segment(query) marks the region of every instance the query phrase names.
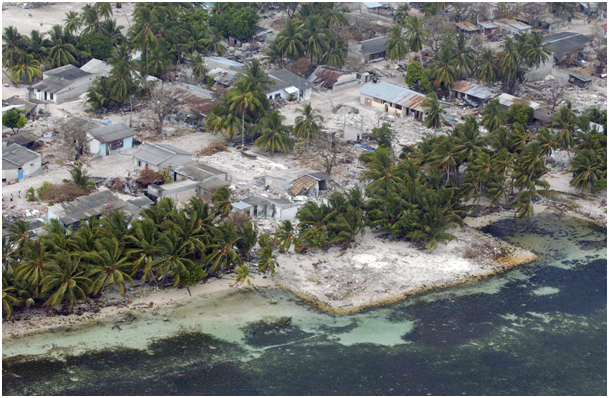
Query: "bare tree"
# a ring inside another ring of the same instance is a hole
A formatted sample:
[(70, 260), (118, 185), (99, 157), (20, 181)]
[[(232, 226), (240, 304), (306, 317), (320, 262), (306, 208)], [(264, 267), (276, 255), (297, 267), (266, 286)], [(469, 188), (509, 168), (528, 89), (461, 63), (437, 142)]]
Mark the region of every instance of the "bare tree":
[(88, 143), (90, 141), (87, 137), (87, 125), (89, 124), (85, 119), (74, 117), (62, 121), (56, 125), (55, 129), (58, 133), (58, 138), (65, 150), (73, 156), (74, 160), (78, 160), (83, 156)]
[(490, 19), (491, 17), (491, 12), (488, 3), (480, 2), (482, 3), (476, 3), (475, 6), (475, 10), (476, 10), (479, 21), (485, 21)]
[(344, 145), (340, 140), (336, 139), (336, 132), (332, 133), (322, 133), (317, 135), (312, 145), (308, 146), (313, 151), (313, 155), (319, 157), (320, 162), (323, 167), (326, 174), (330, 175), (333, 167), (337, 165), (339, 160), (339, 156), (344, 150)]
[(439, 15), (432, 16), (426, 16), (424, 21), (425, 27), (428, 29), (429, 33), (427, 40), (427, 44), (432, 50), (436, 54), (441, 46), (442, 39), (446, 34), (450, 34), (452, 30), (453, 26), (448, 20), (447, 16)]
[(544, 21), (549, 13), (549, 8), (547, 3), (534, 3), (524, 3), (520, 8), (520, 15), (528, 20), (530, 26), (534, 27), (534, 28), (538, 26), (538, 23)]
[(607, 68), (607, 46), (604, 46), (599, 49), (597, 49), (596, 53), (598, 62), (596, 68), (596, 72), (599, 74), (603, 73)]
[(183, 101), (184, 91), (172, 87), (170, 88), (165, 84), (159, 88), (152, 91), (149, 102), (150, 108), (154, 114), (155, 129), (160, 139), (164, 139), (163, 128), (165, 119), (170, 115), (176, 113)]
[(552, 105), (551, 110), (554, 111), (557, 106), (561, 103), (564, 97), (564, 94), (568, 85), (565, 79), (555, 78), (550, 84), (547, 91)]

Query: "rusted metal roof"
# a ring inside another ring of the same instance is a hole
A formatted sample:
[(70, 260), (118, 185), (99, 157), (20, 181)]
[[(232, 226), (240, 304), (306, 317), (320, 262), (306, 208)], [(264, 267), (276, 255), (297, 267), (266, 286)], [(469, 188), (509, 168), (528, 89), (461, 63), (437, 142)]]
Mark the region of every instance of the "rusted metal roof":
[(310, 77), (309, 81), (324, 88), (331, 89), (340, 77), (346, 74), (348, 74), (351, 72), (344, 72), (338, 69), (325, 66), (319, 66), (315, 71)]
[(396, 103), (407, 108), (422, 112), (424, 112), (424, 110), (421, 103), (425, 100), (425, 96), (416, 92), (412, 92), (407, 94), (406, 96)]
[(308, 191), (311, 187), (315, 185), (316, 180), (308, 176), (303, 176), (291, 182), (292, 186), (289, 191), (295, 196), (299, 196), (303, 191)]
[(424, 112), (421, 104), (425, 98), (423, 94), (392, 84), (381, 81), (377, 83), (370, 82), (360, 88), (359, 92), (364, 95), (383, 100), (391, 103), (395, 103), (418, 111)]
[(491, 97), (492, 93), (489, 88), (464, 80), (458, 82), (454, 85), (453, 90), (462, 93), (466, 94), (470, 96), (484, 100)]

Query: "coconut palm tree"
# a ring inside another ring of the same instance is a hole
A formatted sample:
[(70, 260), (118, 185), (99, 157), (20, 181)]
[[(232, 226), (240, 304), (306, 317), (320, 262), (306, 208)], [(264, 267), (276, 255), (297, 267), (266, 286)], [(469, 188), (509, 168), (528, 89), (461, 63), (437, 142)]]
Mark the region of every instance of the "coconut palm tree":
[(3, 282), (2, 289), (2, 310), (5, 315), (5, 319), (9, 320), (12, 314), (13, 308), (22, 302), (22, 300), (18, 298), (18, 289), (13, 286), (9, 286), (5, 281), (4, 274), (1, 282)]
[(404, 59), (408, 53), (409, 48), (407, 44), (407, 40), (405, 36), (402, 31), (402, 26), (398, 24), (391, 26), (389, 34), (389, 38), (385, 44), (386, 52), (390, 60), (395, 61)]
[(453, 86), (460, 73), (457, 67), (457, 61), (454, 57), (454, 55), (449, 46), (444, 46), (437, 55), (437, 59), (431, 64), (430, 68), (431, 76), (434, 80), (433, 81), (434, 86), (438, 87), (442, 86), (446, 89), (451, 86)]
[(282, 54), (281, 58), (296, 59), (300, 57), (305, 52), (305, 41), (302, 30), (295, 21), (289, 21), (277, 39), (277, 48)]
[(293, 242), (295, 230), (292, 224), (289, 220), (284, 220), (281, 224), (276, 231), (275, 235), (278, 240), (278, 247), (280, 252), (288, 252)]
[(309, 56), (311, 63), (320, 61), (325, 51), (329, 47), (327, 30), (322, 27), (322, 21), (320, 17), (316, 16), (311, 16), (305, 21), (303, 35), (305, 39), (304, 43), (307, 55)]
[(407, 3), (404, 2), (399, 4), (398, 8), (394, 11), (393, 17), (393, 21), (396, 23), (400, 23), (408, 17), (411, 6)]
[(323, 118), (318, 110), (313, 108), (310, 102), (296, 110), (301, 114), (295, 118), (294, 133), (296, 137), (305, 140), (305, 146), (307, 142), (319, 134), (321, 121), (323, 123)]
[(465, 118), (465, 122), (458, 125), (454, 128), (455, 149), (461, 158), (467, 161), (473, 161), (478, 156), (480, 152), (485, 151), (486, 147), (484, 140), (481, 135), (477, 119), (471, 116)]
[(92, 278), (91, 293), (96, 295), (110, 287), (113, 286), (118, 290), (120, 294), (124, 295), (126, 290), (126, 282), (134, 284), (132, 279), (127, 272), (131, 270), (132, 264), (129, 257), (125, 254), (125, 246), (119, 243), (118, 239), (114, 238), (102, 238), (95, 243), (96, 251), (91, 253), (91, 258), (93, 262), (92, 268), (88, 276)]
[[(148, 51), (159, 43), (156, 33), (159, 29), (160, 25), (153, 17), (149, 8), (143, 6), (141, 7), (137, 7), (135, 11), (135, 23), (129, 33), (130, 42), (132, 46), (139, 49), (145, 53), (146, 61), (148, 61)], [(149, 75), (148, 63), (146, 66), (146, 75)]]
[(27, 244), (31, 242), (32, 235), (29, 231), (29, 221), (19, 219), (9, 226), (8, 230), (12, 244), (13, 250), (13, 254), (18, 257), (22, 257), (23, 252), (26, 248)]
[(126, 40), (125, 36), (122, 33), (122, 29), (124, 29), (124, 25), (118, 25), (114, 19), (108, 19), (102, 22), (102, 29), (105, 33), (105, 35), (109, 37), (114, 45), (117, 46), (125, 42)]
[(162, 244), (165, 250), (156, 275), (155, 278), (160, 280), (161, 282), (170, 276), (174, 281), (174, 286), (176, 286), (180, 283), (180, 279), (182, 275), (186, 276), (190, 273), (187, 268), (192, 268), (196, 265), (194, 263), (190, 258), (193, 252), (189, 250), (191, 246), (189, 242), (186, 242), (173, 231), (169, 231), (163, 236), (164, 238)]
[(532, 191), (524, 190), (519, 192), (514, 199), (515, 204), (516, 212), (515, 216), (520, 219), (528, 217), (532, 217), (534, 214), (534, 210), (532, 201), (536, 194), (531, 192)]
[(506, 87), (508, 92), (511, 92), (515, 86), (516, 81), (519, 77), (521, 71), (520, 67), (520, 63), (522, 59), (521, 55), (518, 53), (516, 44), (512, 38), (507, 37), (502, 45), (501, 44), (502, 50), (499, 62), (499, 66), (503, 82)]
[(592, 149), (584, 149), (579, 150), (571, 162), (571, 171), (574, 173), (575, 177), (571, 180), (570, 185), (581, 191), (586, 191), (591, 190), (596, 182), (603, 178), (606, 178), (606, 155), (602, 154), (601, 156)]
[(27, 52), (32, 55), (33, 55), (35, 59), (39, 61), (41, 64), (49, 66), (49, 61), (47, 57), (48, 52), (51, 45), (50, 40), (46, 38), (41, 34), (39, 30), (31, 30), (30, 38), (27, 42)]
[(277, 267), (279, 267), (279, 263), (277, 262), (276, 258), (273, 254), (273, 250), (272, 246), (268, 245), (260, 249), (257, 253), (259, 259), (255, 262), (258, 264), (258, 268), (259, 272), (267, 272), (273, 275)]
[(278, 37), (274, 40), (269, 42), (266, 49), (263, 50), (264, 58), (272, 64), (283, 66), (283, 54), (279, 46), (280, 38)]
[(115, 106), (117, 102), (112, 94), (112, 88), (109, 79), (101, 77), (95, 80), (90, 88), (87, 90), (85, 103), (88, 104), (93, 111), (97, 111), (103, 108), (111, 108)]
[(456, 166), (461, 162), (461, 158), (456, 147), (455, 138), (444, 136), (439, 136), (434, 148), (429, 162), (431, 166), (440, 167), (444, 171), (446, 171), (446, 185), (450, 184), (450, 174), (452, 168), (456, 170)]
[(64, 179), (63, 183), (69, 183), (77, 186), (83, 189), (87, 190), (92, 188), (96, 185), (89, 180), (89, 176), (86, 170), (79, 166), (69, 170), (70, 176), (71, 174), (71, 179)]
[(213, 27), (208, 33), (207, 37), (205, 38), (203, 42), (206, 50), (210, 52), (215, 53), (219, 56), (221, 56), (225, 54), (227, 50), (225, 46), (222, 44), (223, 38), (219, 31)]
[(494, 54), (491, 49), (484, 49), (479, 55), (476, 61), (476, 67), (475, 65), (474, 75), (479, 82), (486, 84), (490, 84), (495, 82), (497, 78), (497, 70), (495, 66)]
[(429, 34), (428, 30), (424, 28), (422, 21), (418, 17), (414, 16), (408, 16), (406, 19), (402, 20), (407, 31), (406, 37), (408, 41), (411, 51), (416, 52), (420, 52), (424, 46), (425, 40)]
[(206, 258), (206, 262), (209, 266), (209, 274), (212, 274), (217, 271), (229, 271), (235, 267), (243, 264), (243, 262), (235, 249), (238, 243), (242, 238), (238, 234), (232, 222), (229, 222), (217, 227), (212, 227), (212, 243), (209, 247), (212, 251), (210, 255)]
[(54, 25), (49, 33), (51, 46), (49, 50), (49, 61), (51, 66), (58, 67), (70, 64), (76, 64), (76, 56), (78, 56), (78, 51), (74, 45), (75, 44), (70, 43), (63, 31), (61, 25)]
[(133, 256), (133, 260), (132, 276), (141, 269), (143, 273), (142, 283), (144, 283), (148, 277), (153, 277), (155, 267), (159, 265), (163, 260), (163, 254), (165, 250), (163, 245), (164, 237), (159, 231), (157, 225), (152, 219), (145, 218), (140, 220), (136, 220), (133, 225), (132, 233), (126, 236), (126, 242), (129, 249), (126, 253), (127, 256)]
[(567, 150), (568, 156), (570, 160), (570, 150), (575, 144), (576, 136), (577, 118), (572, 109), (572, 105), (570, 101), (567, 101), (567, 105), (560, 108), (558, 113), (553, 116), (553, 122), (551, 127), (559, 130), (557, 134), (558, 141), (560, 142), (562, 148)]
[(500, 105), (498, 99), (493, 99), (484, 107), (483, 114), (482, 124), (488, 132), (492, 132), (498, 127), (505, 124), (505, 120), (504, 113), (500, 111)]
[(285, 116), (281, 115), (278, 110), (267, 112), (260, 122), (260, 126), (262, 131), (262, 136), (255, 140), (254, 145), (262, 149), (270, 152), (271, 156), (276, 152), (282, 152), (286, 153), (294, 146), (294, 141), (288, 135), (290, 128), (281, 123), (285, 120)]
[(206, 119), (206, 129), (214, 134), (220, 133), (228, 140), (233, 138), (241, 128), (242, 125), (241, 120), (235, 113), (231, 112), (229, 106), (224, 102), (220, 102), (215, 105), (211, 112)]
[(100, 16), (106, 19), (109, 19), (113, 14), (111, 3), (107, 2), (96, 2), (94, 8), (95, 6), (96, 10)]
[(107, 213), (102, 215), (100, 223), (100, 233), (105, 236), (110, 238), (115, 237), (122, 245), (129, 233), (129, 226), (134, 216), (126, 216), (123, 210), (112, 209)]
[(34, 58), (34, 55), (30, 54), (23, 53), (15, 64), (8, 69), (8, 72), (11, 73), (10, 78), (11, 82), (21, 82), (21, 78), (24, 74), (30, 84), (34, 78), (42, 78), (42, 73), (39, 61)]
[(328, 224), (328, 228), (331, 233), (332, 238), (327, 242), (330, 244), (340, 244), (344, 249), (348, 248), (355, 239), (357, 235), (363, 235), (365, 230), (365, 225), (362, 216), (362, 211), (349, 205), (348, 204), (345, 211), (337, 215), (336, 219)]
[(457, 223), (449, 219), (444, 215), (443, 215), (438, 206), (431, 206), (425, 210), (419, 219), (415, 221), (414, 226), (415, 230), (407, 234), (408, 238), (425, 242), (424, 248), (434, 250), (437, 248), (438, 243), (442, 243), (446, 244), (451, 241), (457, 240), (455, 235), (445, 232), (446, 229), (457, 225)]
[(256, 94), (248, 89), (245, 85), (237, 85), (229, 91), (226, 100), (229, 107), (230, 111), (241, 115), (241, 121), (242, 145), (244, 145), (245, 139), (245, 116), (246, 112), (253, 112), (263, 106), (261, 102)]
[(102, 26), (102, 22), (100, 18), (100, 13), (95, 5), (86, 4), (82, 9), (84, 11), (81, 15), (82, 21), (84, 28), (82, 33), (104, 33)]
[(78, 31), (82, 25), (82, 20), (81, 16), (78, 12), (74, 11), (70, 11), (66, 13), (66, 18), (62, 21), (64, 21), (64, 29), (71, 34), (72, 34)]
[(49, 298), (45, 301), (44, 306), (57, 306), (67, 299), (70, 310), (75, 305), (78, 299), (85, 301), (87, 295), (90, 290), (91, 280), (84, 275), (84, 271), (81, 266), (82, 258), (76, 254), (65, 251), (56, 256), (56, 264), (51, 265), (42, 281), (42, 294), (50, 294)]
[(135, 82), (133, 78), (133, 74), (132, 61), (125, 63), (122, 62), (115, 64), (111, 71), (108, 82), (111, 87), (111, 93), (110, 93), (115, 100), (120, 103), (125, 103), (130, 97), (135, 87)]
[(192, 63), (191, 67), (192, 71), (192, 75), (197, 82), (201, 81), (205, 78), (208, 71), (205, 65), (204, 59), (201, 55), (197, 54), (191, 56), (190, 59)]
[(189, 217), (184, 210), (178, 212), (170, 219), (166, 219), (161, 226), (163, 230), (170, 230), (177, 234), (180, 239), (188, 245), (187, 250), (195, 255), (202, 256), (205, 251), (205, 245), (206, 231), (197, 221), (197, 219)]
[(426, 127), (432, 129), (437, 130), (444, 125), (445, 121), (443, 114), (446, 107), (441, 105), (437, 95), (435, 92), (428, 93), (421, 104), (426, 114), (425, 118), (424, 123)]
[(454, 47), (457, 69), (459, 70), (461, 78), (467, 77), (474, 69), (474, 55), (475, 51), (467, 44), (467, 40), (464, 34), (459, 34), (455, 43), (455, 49)]
[(20, 59), (21, 55), (25, 52), (26, 42), (25, 38), (20, 34), (14, 26), (9, 26), (4, 29), (3, 40), (2, 54), (3, 60), (2, 67), (10, 67), (14, 65)]
[(241, 239), (237, 242), (236, 246), (241, 257), (246, 261), (250, 261), (250, 253), (253, 248), (256, 244), (258, 239), (258, 225), (247, 220), (244, 224), (238, 227), (238, 232)]
[(344, 14), (346, 12), (348, 12), (348, 8), (344, 6), (340, 6), (335, 3), (323, 3), (323, 10), (321, 11), (321, 15), (327, 27), (329, 28), (336, 25), (347, 25), (348, 21)]
[(214, 193), (211, 198), (212, 204), (214, 205), (213, 209), (214, 213), (214, 218), (218, 217), (221, 218), (227, 217), (232, 209), (232, 205), (230, 199), (230, 192), (226, 186), (224, 186), (217, 189)]
[(401, 184), (403, 180), (400, 175), (396, 171), (395, 163), (396, 159), (391, 154), (391, 148), (378, 147), (374, 152), (370, 152), (368, 156), (360, 156), (360, 161), (364, 161), (368, 170), (364, 171), (359, 181), (371, 181), (365, 188), (366, 196), (372, 196), (378, 193), (382, 195), (389, 192), (395, 192), (397, 185)]
[(551, 130), (547, 128), (543, 128), (538, 131), (536, 139), (540, 144), (543, 150), (543, 155), (545, 160), (543, 164), (547, 163), (547, 160), (551, 154), (553, 150), (559, 148), (559, 143), (557, 139), (557, 135)]
[(342, 44), (338, 38), (334, 36), (331, 36), (329, 42), (328, 48), (322, 60), (322, 63), (329, 66), (341, 69), (343, 67), (345, 59)]
[(539, 68), (540, 64), (547, 62), (552, 53), (543, 47), (542, 42), (542, 34), (538, 32), (534, 32), (527, 36), (526, 44), (523, 47), (523, 51), (522, 55), (526, 62), (529, 67), (536, 66), (534, 67)]
[(49, 267), (55, 264), (50, 252), (46, 250), (46, 248), (42, 239), (37, 239), (26, 245), (23, 252), (23, 258), (14, 272), (14, 278), (19, 281), (24, 281), (26, 289), (30, 290), (32, 297), (37, 298), (40, 294), (41, 282), (45, 275), (45, 270)]

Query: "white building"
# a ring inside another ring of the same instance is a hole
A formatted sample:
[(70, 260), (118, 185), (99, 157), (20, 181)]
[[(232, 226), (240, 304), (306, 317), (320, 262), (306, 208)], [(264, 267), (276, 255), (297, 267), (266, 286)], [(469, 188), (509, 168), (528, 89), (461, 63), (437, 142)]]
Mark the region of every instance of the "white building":
[(425, 95), (406, 88), (380, 81), (376, 83), (372, 82), (367, 83), (359, 89), (360, 95), (360, 104), (369, 108), (386, 113), (398, 116), (406, 116), (411, 115), (420, 120), (424, 119), (425, 112), (422, 105)]
[(71, 65), (64, 66), (43, 72), (43, 80), (40, 82), (28, 88), (28, 99), (33, 99), (55, 103), (61, 103), (80, 96), (92, 85), (97, 76)]
[(111, 74), (112, 66), (105, 62), (94, 58), (88, 62), (80, 68), (81, 70), (89, 73), (97, 77), (107, 77)]
[(193, 154), (174, 147), (169, 145), (164, 144), (146, 143), (138, 150), (133, 154), (134, 162), (134, 167), (138, 169), (150, 169), (154, 171), (161, 171), (166, 168), (180, 164), (184, 165), (191, 162)]
[(297, 101), (310, 99), (312, 84), (308, 82), (304, 79), (284, 69), (269, 71), (268, 75), (274, 83), (264, 92), (269, 99), (281, 98), (287, 100), (293, 100)]
[(2, 150), (2, 182), (8, 182), (17, 180), (42, 174), (41, 161), (41, 155), (38, 153), (17, 144), (12, 144)]
[(94, 155), (104, 156), (132, 148), (134, 132), (129, 126), (124, 123), (116, 123), (99, 127), (92, 130), (87, 133), (87, 137), (89, 138), (89, 152)]

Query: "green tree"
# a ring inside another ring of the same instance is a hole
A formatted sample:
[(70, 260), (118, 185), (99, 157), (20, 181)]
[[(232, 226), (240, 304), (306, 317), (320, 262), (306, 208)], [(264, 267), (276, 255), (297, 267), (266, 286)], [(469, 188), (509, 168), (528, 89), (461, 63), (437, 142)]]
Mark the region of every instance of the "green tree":
[(460, 72), (457, 68), (457, 60), (455, 59), (450, 47), (444, 46), (439, 53), (436, 60), (430, 65), (431, 76), (434, 80), (433, 81), (434, 86), (437, 87), (443, 86), (445, 89), (454, 85), (455, 81), (459, 76)]
[(571, 161), (571, 171), (575, 174), (571, 181), (570, 185), (581, 191), (585, 191), (592, 190), (595, 184), (602, 179), (606, 179), (606, 153), (597, 153), (593, 150), (589, 149), (582, 149), (584, 150), (579, 150)]
[(84, 271), (81, 266), (81, 257), (76, 254), (65, 251), (56, 257), (58, 262), (50, 266), (46, 275), (42, 280), (42, 288), (41, 293), (51, 294), (44, 304), (46, 306), (59, 306), (64, 300), (68, 301), (70, 309), (75, 305), (78, 299), (85, 301), (87, 295), (90, 290), (91, 280), (84, 275)]
[(255, 262), (258, 264), (258, 268), (259, 272), (268, 272), (272, 275), (274, 274), (276, 269), (279, 265), (273, 254), (273, 250), (272, 246), (268, 245), (261, 248), (257, 253), (260, 258)]
[(500, 104), (498, 99), (494, 99), (489, 101), (485, 107), (483, 112), (484, 116), (482, 120), (482, 124), (488, 132), (492, 132), (497, 128), (505, 123), (505, 119), (504, 114), (500, 109)]
[(40, 62), (34, 58), (34, 56), (30, 54), (22, 54), (17, 62), (7, 70), (11, 73), (10, 78), (11, 82), (21, 82), (21, 78), (24, 74), (30, 84), (34, 78), (42, 78), (42, 72), (40, 66)]
[(213, 249), (211, 253), (206, 259), (206, 263), (210, 265), (209, 273), (212, 274), (218, 270), (225, 271), (229, 271), (235, 267), (243, 264), (243, 263), (235, 248), (238, 243), (242, 238), (238, 235), (233, 223), (226, 223), (217, 227), (212, 227), (212, 243), (208, 248)]
[(557, 136), (562, 148), (567, 150), (568, 156), (570, 160), (570, 150), (575, 146), (576, 134), (577, 118), (573, 112), (571, 103), (567, 101), (567, 105), (560, 108), (558, 113), (553, 116), (553, 121), (551, 125), (552, 128), (558, 129)]
[(332, 35), (329, 40), (328, 47), (326, 52), (322, 59), (322, 63), (329, 66), (341, 69), (344, 64), (345, 58), (342, 44), (339, 39)]
[(7, 111), (2, 117), (2, 124), (7, 127), (11, 128), (14, 133), (16, 133), (27, 124), (27, 118), (23, 115), (24, 111), (22, 110), (13, 108)]
[(286, 117), (282, 115), (278, 111), (274, 110), (267, 113), (261, 120), (260, 124), (262, 131), (262, 136), (255, 140), (254, 145), (262, 149), (270, 152), (271, 156), (277, 152), (287, 153), (293, 147), (294, 142), (287, 133), (291, 130), (289, 127), (282, 124)]
[(45, 275), (45, 270), (49, 267), (55, 264), (50, 254), (46, 249), (42, 239), (37, 239), (25, 245), (23, 252), (23, 258), (14, 272), (14, 278), (19, 281), (23, 281), (25, 285), (26, 289), (30, 290), (32, 297), (36, 298), (40, 296), (41, 282)]
[(307, 143), (319, 134), (321, 121), (323, 123), (323, 118), (318, 110), (313, 108), (310, 102), (296, 110), (301, 114), (295, 118), (294, 135), (298, 138), (302, 139)]
[(17, 63), (23, 53), (25, 52), (26, 42), (25, 38), (20, 34), (14, 26), (9, 26), (4, 29), (2, 54), (3, 62), (3, 67), (10, 67)]
[(111, 56), (114, 48), (114, 43), (111, 38), (104, 34), (100, 32), (94, 33), (89, 33), (81, 35), (80, 39), (83, 44), (91, 49), (91, 54), (93, 58), (105, 61)]
[(444, 110), (446, 107), (441, 105), (437, 95), (434, 91), (426, 95), (426, 98), (422, 101), (422, 106), (426, 114), (424, 123), (426, 127), (432, 129), (437, 130), (445, 124), (445, 120), (443, 116)]
[(401, 60), (405, 58), (408, 53), (408, 49), (406, 36), (402, 33), (402, 25), (397, 24), (390, 27), (389, 38), (385, 45), (386, 51), (389, 59), (393, 61)]
[(523, 48), (523, 57), (529, 67), (536, 66), (534, 67), (539, 68), (540, 64), (547, 62), (551, 53), (546, 49), (542, 45), (542, 34), (538, 32), (534, 32), (527, 36), (526, 43)]
[(460, 77), (467, 77), (474, 69), (474, 57), (475, 51), (468, 45), (467, 40), (464, 34), (459, 34), (455, 43), (455, 48), (454, 48), (457, 67), (460, 73)]
[(405, 82), (408, 87), (414, 87), (419, 84), (420, 80), (424, 75), (424, 70), (420, 63), (413, 61), (408, 64), (407, 68), (407, 72), (405, 78)]
[(494, 54), (491, 49), (484, 49), (479, 55), (476, 61), (474, 75), (479, 82), (486, 84), (490, 84), (494, 83), (497, 79), (497, 69), (495, 65)]
[(284, 220), (277, 230), (275, 234), (278, 240), (278, 247), (281, 252), (285, 252), (289, 251), (290, 247), (292, 246), (293, 240), (295, 236), (295, 230), (291, 222), (287, 220)]
[(70, 11), (66, 13), (66, 18), (63, 20), (65, 24), (64, 29), (71, 34), (73, 34), (77, 31), (79, 30), (82, 25), (82, 21), (81, 17), (79, 13), (75, 11)]
[(91, 293), (95, 295), (106, 290), (109, 287), (113, 286), (118, 290), (120, 294), (124, 295), (126, 290), (126, 283), (135, 284), (127, 272), (131, 270), (132, 264), (129, 257), (125, 255), (125, 246), (119, 243), (116, 238), (103, 238), (95, 243), (96, 251), (92, 253), (91, 257), (94, 264), (88, 276), (94, 278), (91, 287)]
[(392, 141), (394, 133), (390, 128), (390, 123), (383, 123), (381, 127), (377, 127), (372, 129), (371, 136), (375, 137), (377, 141), (379, 147), (391, 149), (392, 147)]
[(244, 85), (237, 85), (227, 94), (227, 103), (230, 107), (230, 111), (237, 113), (241, 115), (241, 120), (242, 146), (245, 142), (245, 115), (247, 111), (252, 112), (262, 107), (261, 102), (254, 92), (250, 91), (249, 88)]
[(426, 39), (429, 34), (428, 30), (424, 28), (422, 21), (418, 17), (414, 16), (409, 16), (403, 21), (404, 25), (407, 30), (406, 38), (407, 38), (409, 45), (411, 51), (416, 52), (420, 52), (422, 49)]
[(305, 47), (304, 43), (305, 41), (302, 33), (302, 29), (294, 22), (290, 21), (279, 35), (277, 43), (278, 48), (282, 55), (282, 58), (286, 57), (290, 59), (297, 59), (304, 53)]
[(95, 186), (93, 182), (90, 181), (87, 171), (83, 169), (81, 165), (73, 168), (69, 170), (70, 176), (71, 174), (71, 179), (64, 179), (64, 183), (69, 183), (77, 186), (83, 189), (87, 190), (92, 188)]

